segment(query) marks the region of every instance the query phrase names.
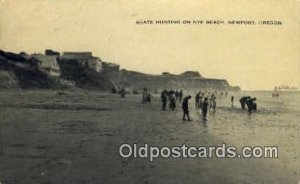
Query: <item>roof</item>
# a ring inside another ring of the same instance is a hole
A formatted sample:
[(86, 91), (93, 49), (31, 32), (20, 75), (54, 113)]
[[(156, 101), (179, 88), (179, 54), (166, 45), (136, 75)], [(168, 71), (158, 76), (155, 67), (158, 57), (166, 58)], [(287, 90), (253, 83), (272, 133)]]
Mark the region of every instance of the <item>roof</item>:
[(61, 57), (65, 59), (85, 59), (93, 57), (92, 54), (92, 52), (63, 52), (63, 55)]

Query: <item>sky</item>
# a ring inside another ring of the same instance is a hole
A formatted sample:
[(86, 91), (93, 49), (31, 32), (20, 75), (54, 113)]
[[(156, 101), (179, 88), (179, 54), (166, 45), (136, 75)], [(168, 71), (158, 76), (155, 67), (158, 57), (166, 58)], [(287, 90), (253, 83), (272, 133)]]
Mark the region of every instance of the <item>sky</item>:
[[(231, 85), (239, 85), (244, 90), (271, 90), (277, 85), (287, 84), (300, 86), (300, 0), (294, 0), (158, 0), (43, 0), (0, 0), (0, 49), (15, 52), (24, 51), (28, 53), (41, 52), (48, 48), (58, 51), (92, 51), (94, 56), (98, 56), (105, 61), (120, 64), (122, 68), (153, 74), (159, 74), (163, 72), (178, 74), (188, 70), (199, 71), (203, 77), (227, 79)], [(222, 20), (226, 22), (230, 20), (254, 20), (257, 25), (234, 25), (178, 24), (135, 24), (141, 20)], [(281, 21), (283, 25), (259, 25), (258, 22), (264, 20)]]

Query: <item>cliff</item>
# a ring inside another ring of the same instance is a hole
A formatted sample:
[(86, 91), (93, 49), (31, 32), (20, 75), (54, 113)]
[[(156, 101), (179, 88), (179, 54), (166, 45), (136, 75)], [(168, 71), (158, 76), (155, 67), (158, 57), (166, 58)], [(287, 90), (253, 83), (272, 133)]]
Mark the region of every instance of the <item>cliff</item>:
[(90, 70), (88, 66), (86, 65), (85, 60), (73, 58), (69, 58), (61, 57), (59, 59), (59, 63), (61, 72), (61, 76), (60, 77), (66, 80), (70, 81), (74, 81), (76, 86), (80, 88), (89, 89), (100, 90), (104, 90), (109, 91), (113, 88), (116, 88), (106, 74), (102, 72), (98, 72), (94, 70)]
[[(211, 79), (203, 77), (198, 71), (188, 71), (177, 75), (166, 72), (164, 72), (160, 75), (154, 75), (133, 71), (123, 69), (119, 69), (120, 66), (113, 63), (104, 62), (99, 58), (95, 59), (91, 52), (81, 52), (83, 53), (69, 52), (65, 53), (60, 57), (60, 53), (50, 50), (46, 50), (46, 56), (57, 56), (59, 67), (59, 75), (51, 76), (51, 73), (44, 71), (40, 62), (45, 62), (44, 60), (40, 60), (32, 55), (24, 53), (17, 54), (9, 52), (0, 51), (0, 88), (49, 88), (68, 87), (68, 85), (64, 86), (66, 82), (70, 82), (78, 87), (88, 89), (104, 90), (109, 91), (113, 89), (118, 90), (122, 88), (132, 92), (135, 91), (141, 91), (145, 88), (151, 89), (153, 91), (159, 91), (165, 89), (182, 89), (197, 90), (202, 89), (226, 91), (237, 91), (241, 90), (238, 86), (234, 87), (229, 84), (225, 79)], [(54, 62), (49, 64), (55, 64)]]
[(188, 89), (193, 90), (206, 89), (211, 90), (232, 91), (239, 91), (240, 89), (237, 85), (237, 87), (230, 86), (226, 79), (210, 79), (202, 77), (199, 72), (193, 71), (187, 71), (183, 73), (178, 75), (172, 74), (165, 72), (160, 75), (153, 75), (132, 71), (122, 69), (117, 73), (110, 73), (106, 75), (110, 78), (114, 84), (120, 88), (124, 88), (130, 91), (140, 91), (144, 88), (148, 88), (154, 91), (157, 90), (159, 91), (165, 89)]
[(53, 81), (42, 71), (38, 68), (39, 61), (35, 59), (30, 57), (26, 57), (25, 55), (17, 54), (9, 52), (0, 51), (0, 72), (1, 88), (45, 88), (52, 85)]

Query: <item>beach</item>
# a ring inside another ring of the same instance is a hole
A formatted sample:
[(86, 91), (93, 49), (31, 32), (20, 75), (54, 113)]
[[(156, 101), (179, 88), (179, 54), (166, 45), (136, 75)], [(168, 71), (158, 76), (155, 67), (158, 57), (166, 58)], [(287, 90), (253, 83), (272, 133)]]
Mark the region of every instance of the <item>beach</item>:
[[(157, 183), (220, 183), (224, 184), (241, 183), (245, 184), (260, 183), (280, 184), (285, 183), (297, 183), (300, 179), (300, 150), (299, 146), (300, 134), (299, 114), (300, 92), (283, 92), (279, 98), (271, 98), (271, 92), (243, 92), (236, 94), (233, 109), (230, 102), (230, 92), (227, 98), (217, 99), (217, 111), (209, 113), (208, 121), (203, 121), (199, 110), (195, 109), (193, 92), (190, 102), (190, 114), (193, 121), (182, 121), (182, 112), (181, 105), (177, 103), (176, 111), (161, 111), (161, 107), (159, 95), (153, 96), (151, 104), (142, 104), (142, 95), (127, 95), (125, 99), (117, 95), (104, 92), (77, 90), (67, 90), (60, 94), (53, 90), (11, 90), (0, 92), (0, 183), (4, 184), (17, 183), (39, 183), (43, 184), (62, 183), (142, 183), (146, 184)], [(183, 144), (194, 146), (217, 146), (224, 143), (239, 148), (246, 146), (278, 146), (278, 158), (182, 158), (158, 158), (152, 162), (144, 158), (122, 158), (119, 154), (119, 146), (124, 143), (142, 145), (146, 143), (154, 146), (179, 146)], [(249, 95), (257, 97), (258, 111), (251, 114), (241, 110), (238, 100), (242, 95)]]

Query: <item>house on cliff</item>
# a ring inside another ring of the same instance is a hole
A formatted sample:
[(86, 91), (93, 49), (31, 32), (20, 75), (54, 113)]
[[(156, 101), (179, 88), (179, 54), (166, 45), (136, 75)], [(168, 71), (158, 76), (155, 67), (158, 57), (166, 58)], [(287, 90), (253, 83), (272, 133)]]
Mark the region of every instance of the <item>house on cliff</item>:
[(59, 62), (62, 72), (61, 77), (67, 80), (74, 81), (76, 86), (87, 89), (94, 89), (111, 90), (115, 86), (104, 73), (105, 63), (98, 57), (94, 57), (92, 52), (64, 52), (59, 58)]
[(58, 59), (57, 55), (49, 55), (37, 54), (33, 54), (32, 57), (40, 61), (39, 67), (40, 67), (42, 71), (46, 72), (49, 76), (59, 77), (60, 75), (60, 68), (58, 63)]
[(98, 57), (94, 57), (92, 54), (92, 52), (64, 52), (59, 58), (59, 60), (63, 62), (66, 61), (74, 61), (90, 70), (97, 72), (101, 72), (103, 69), (102, 62), (100, 58)]

